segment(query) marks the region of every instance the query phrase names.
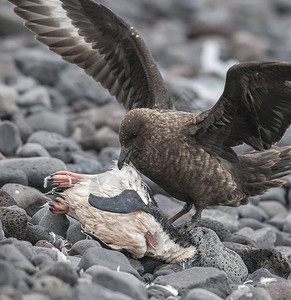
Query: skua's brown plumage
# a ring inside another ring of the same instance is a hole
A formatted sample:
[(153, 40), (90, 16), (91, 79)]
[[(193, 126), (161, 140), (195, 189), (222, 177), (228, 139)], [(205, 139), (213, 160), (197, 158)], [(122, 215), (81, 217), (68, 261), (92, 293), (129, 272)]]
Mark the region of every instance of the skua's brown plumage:
[[(76, 64), (106, 88), (121, 103), (130, 110), (122, 122), (120, 130), (121, 154), (119, 160), (119, 167), (131, 160), (136, 168), (158, 184), (173, 196), (185, 202), (184, 209), (170, 220), (174, 221), (195, 205), (196, 211), (189, 230), (199, 221), (202, 209), (210, 205), (223, 205), (238, 206), (246, 203), (249, 196), (261, 194), (270, 188), (279, 186), (284, 183), (281, 177), (291, 172), (291, 147), (280, 147), (269, 150), (271, 146), (280, 140), (291, 122), (291, 63), (269, 62), (250, 62), (234, 65), (227, 73), (225, 88), (218, 102), (210, 109), (198, 114), (172, 111), (170, 96), (160, 74), (148, 49), (136, 30), (106, 7), (89, 0), (8, 0), (16, 5), (15, 12), (26, 20), (25, 26), (35, 33), (38, 39), (69, 62)], [(256, 151), (237, 156), (231, 147), (244, 143), (252, 146)]]

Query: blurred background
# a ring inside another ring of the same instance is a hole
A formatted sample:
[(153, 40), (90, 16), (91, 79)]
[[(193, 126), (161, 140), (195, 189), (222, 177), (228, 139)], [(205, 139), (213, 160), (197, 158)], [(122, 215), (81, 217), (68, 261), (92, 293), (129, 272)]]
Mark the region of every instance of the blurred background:
[[(69, 170), (86, 173), (97, 173), (106, 169), (119, 152), (118, 129), (125, 112), (108, 93), (79, 68), (64, 61), (39, 42), (34, 40), (33, 36), (22, 24), (22, 20), (13, 13), (13, 6), (6, 0), (0, 0), (0, 120), (12, 123), (16, 126), (16, 135), (14, 145), (7, 146), (5, 134), (1, 134), (1, 121), (0, 122), (0, 151), (4, 157), (52, 156), (61, 159), (67, 166)], [(106, 0), (101, 2), (109, 7), (135, 27), (147, 44), (155, 59), (172, 95), (176, 109), (197, 112), (208, 108), (216, 102), (222, 92), (227, 69), (235, 63), (252, 60), (264, 60), (291, 61), (291, 0), (161, 0), (157, 1), (149, 0)], [(290, 143), (289, 133), (281, 143)]]

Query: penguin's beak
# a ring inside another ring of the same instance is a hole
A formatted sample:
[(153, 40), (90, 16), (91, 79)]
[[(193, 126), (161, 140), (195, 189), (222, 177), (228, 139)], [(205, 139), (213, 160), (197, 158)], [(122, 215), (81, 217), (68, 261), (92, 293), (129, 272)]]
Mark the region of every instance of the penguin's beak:
[(134, 147), (134, 145), (132, 145), (128, 148), (126, 148), (122, 147), (121, 150), (118, 160), (118, 161), (117, 165), (120, 171), (124, 164), (129, 164), (130, 162), (131, 157)]

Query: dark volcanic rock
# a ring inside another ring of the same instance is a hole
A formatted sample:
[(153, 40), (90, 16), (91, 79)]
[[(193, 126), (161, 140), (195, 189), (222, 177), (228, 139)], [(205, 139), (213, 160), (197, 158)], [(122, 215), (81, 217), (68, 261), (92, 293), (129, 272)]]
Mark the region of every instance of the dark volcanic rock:
[(233, 243), (224, 243), (227, 247), (231, 249), (240, 255), (246, 265), (250, 274), (261, 268), (267, 268), (271, 273), (284, 278), (287, 278), (291, 270), (290, 265), (286, 258), (278, 251), (275, 249), (256, 249), (241, 245)]
[(8, 207), (1, 207), (0, 210), (0, 219), (2, 223), (4, 232), (6, 237), (14, 237), (18, 239), (22, 240), (26, 238), (27, 228), (28, 217), (25, 211), (22, 209), (16, 206), (12, 206)]
[(17, 204), (14, 198), (6, 192), (1, 189), (0, 192), (0, 207), (6, 207), (10, 206), (17, 205)]
[(101, 247), (100, 243), (98, 241), (94, 240), (85, 239), (87, 240), (82, 240), (75, 243), (72, 247), (69, 252), (70, 255), (83, 255), (86, 251), (88, 249), (94, 247)]

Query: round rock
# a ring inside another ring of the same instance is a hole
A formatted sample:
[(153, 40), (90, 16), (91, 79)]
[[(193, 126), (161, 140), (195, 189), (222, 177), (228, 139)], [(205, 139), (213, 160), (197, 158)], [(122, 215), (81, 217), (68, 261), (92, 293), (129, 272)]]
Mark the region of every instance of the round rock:
[(12, 156), (16, 154), (17, 149), (21, 144), (22, 143), (19, 130), (15, 124), (9, 121), (2, 121), (4, 122), (0, 122), (0, 152), (1, 152), (6, 156)]
[(0, 180), (0, 187), (4, 186), (5, 184), (12, 183), (18, 183), (24, 185), (28, 185), (28, 179), (24, 171), (21, 170), (14, 167), (6, 166), (1, 166), (0, 164), (0, 171), (1, 175)]
[(47, 150), (41, 145), (36, 143), (26, 143), (26, 144), (17, 150), (17, 155), (20, 157), (51, 157), (51, 156)]

